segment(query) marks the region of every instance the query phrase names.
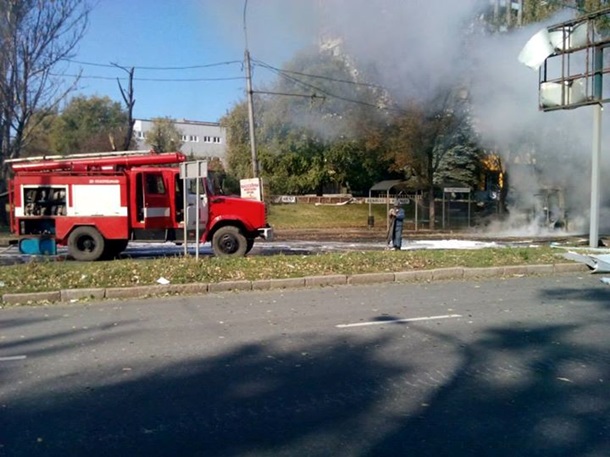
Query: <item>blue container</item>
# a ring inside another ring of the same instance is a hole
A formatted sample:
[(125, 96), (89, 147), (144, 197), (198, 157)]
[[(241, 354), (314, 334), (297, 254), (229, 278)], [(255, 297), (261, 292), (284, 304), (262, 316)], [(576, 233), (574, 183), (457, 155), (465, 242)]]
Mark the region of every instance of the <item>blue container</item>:
[(21, 254), (34, 255), (57, 255), (57, 248), (55, 239), (47, 237), (29, 237), (27, 238), (23, 238), (19, 240), (19, 251)]

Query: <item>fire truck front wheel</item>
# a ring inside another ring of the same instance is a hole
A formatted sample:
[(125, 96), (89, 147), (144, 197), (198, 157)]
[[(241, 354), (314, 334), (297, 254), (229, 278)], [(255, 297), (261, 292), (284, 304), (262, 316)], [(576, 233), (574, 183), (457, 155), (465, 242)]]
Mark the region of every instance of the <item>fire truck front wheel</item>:
[(244, 256), (247, 250), (247, 240), (237, 227), (233, 226), (226, 226), (218, 229), (215, 233), (212, 240), (212, 246), (215, 256), (233, 256), (237, 257)]
[(93, 227), (87, 226), (82, 226), (77, 228), (68, 236), (68, 251), (71, 257), (78, 261), (94, 261), (99, 259), (103, 256), (105, 248), (105, 240), (98, 230)]
[(247, 243), (246, 254), (250, 252), (254, 245), (255, 239), (250, 237), (248, 238), (247, 239)]

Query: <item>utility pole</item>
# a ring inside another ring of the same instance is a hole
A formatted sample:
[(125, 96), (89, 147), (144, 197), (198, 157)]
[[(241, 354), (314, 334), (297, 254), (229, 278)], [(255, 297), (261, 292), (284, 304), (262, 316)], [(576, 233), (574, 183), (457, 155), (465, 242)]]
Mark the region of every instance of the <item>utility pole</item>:
[(250, 143), (252, 163), (253, 178), (259, 178), (259, 165), (257, 156), (256, 141), (254, 116), (253, 101), (253, 95), (251, 71), (251, 61), (248, 49), (246, 48), (245, 52), (246, 70), (246, 85), (248, 109)]
[(251, 60), (248, 48), (247, 23), (246, 18), (248, 0), (244, 0), (243, 21), (243, 25), (245, 45), (246, 80), (246, 85), (249, 125), (249, 131), (251, 154), (253, 178), (259, 178), (260, 173), (256, 147), (255, 124), (254, 119), (253, 96), (251, 65)]

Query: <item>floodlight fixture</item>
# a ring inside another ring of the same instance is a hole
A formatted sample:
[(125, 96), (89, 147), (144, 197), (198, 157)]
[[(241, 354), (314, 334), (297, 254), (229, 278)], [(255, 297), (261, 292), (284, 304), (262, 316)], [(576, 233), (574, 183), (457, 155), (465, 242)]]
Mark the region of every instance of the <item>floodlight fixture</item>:
[(539, 108), (545, 112), (560, 109), (571, 109), (587, 105), (602, 104), (610, 100), (610, 93), (605, 93), (602, 84), (603, 75), (610, 73), (610, 67), (604, 67), (604, 52), (610, 45), (610, 7), (543, 29), (530, 38), (519, 55), (519, 61), (539, 72)]
[(584, 106), (594, 105), (592, 156), (590, 227), (589, 239), (591, 247), (597, 247), (599, 238), (600, 173), (601, 149), (601, 120), (603, 103), (610, 101), (610, 95), (604, 89), (602, 77), (610, 72), (610, 68), (604, 65), (604, 53), (610, 46), (610, 8), (605, 8), (595, 12), (545, 28), (531, 37), (518, 56), (520, 62), (539, 71), (539, 110), (546, 111), (572, 109)]

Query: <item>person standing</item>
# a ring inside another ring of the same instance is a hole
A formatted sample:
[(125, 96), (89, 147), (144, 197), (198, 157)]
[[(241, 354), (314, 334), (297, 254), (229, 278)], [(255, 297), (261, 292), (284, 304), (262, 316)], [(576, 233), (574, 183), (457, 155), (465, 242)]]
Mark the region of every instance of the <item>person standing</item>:
[(389, 212), (388, 216), (389, 218), (389, 224), (387, 240), (389, 249), (400, 250), (402, 245), (402, 235), (405, 213), (398, 200), (396, 200)]

